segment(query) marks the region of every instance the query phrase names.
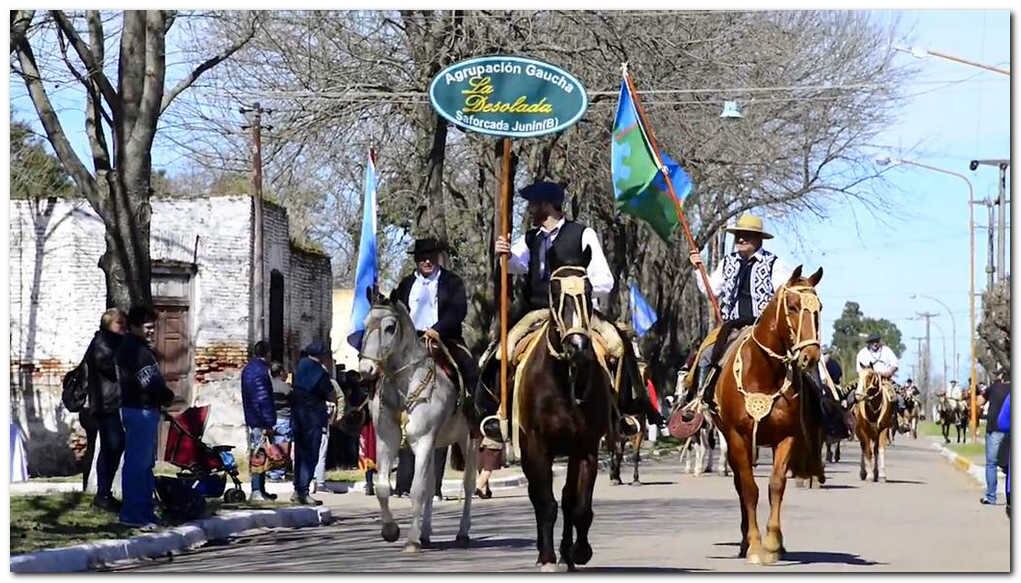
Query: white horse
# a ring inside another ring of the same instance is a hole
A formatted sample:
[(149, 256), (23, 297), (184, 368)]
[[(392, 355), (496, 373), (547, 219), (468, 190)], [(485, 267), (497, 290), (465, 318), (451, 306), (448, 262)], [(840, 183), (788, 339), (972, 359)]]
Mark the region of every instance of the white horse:
[(369, 405), (377, 437), (377, 461), (380, 480), (374, 489), (381, 509), (383, 539), (392, 543), (400, 537), (400, 530), (389, 509), (390, 484), (389, 477), (404, 437), (416, 456), (414, 474), (410, 496), (412, 504), (412, 522), (404, 551), (415, 553), (431, 544), (433, 493), (435, 489), (434, 449), (451, 445), (461, 449), (465, 462), (463, 482), (464, 494), (462, 513), (456, 543), (464, 548), (469, 545), (471, 503), (476, 481), (476, 455), (480, 440), (471, 438), (469, 424), (465, 416), (456, 410), (458, 395), (457, 385), (437, 364), (418, 335), (409, 314), (402, 304), (376, 297), (366, 319), (359, 365), (362, 374), (377, 381)]

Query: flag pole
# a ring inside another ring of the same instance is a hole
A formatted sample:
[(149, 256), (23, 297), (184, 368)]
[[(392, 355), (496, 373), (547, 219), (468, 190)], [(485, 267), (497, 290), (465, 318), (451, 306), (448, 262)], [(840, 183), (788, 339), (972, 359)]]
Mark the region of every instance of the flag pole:
[[(701, 260), (700, 251), (694, 239), (669, 175), (668, 170), (659, 156), (659, 149), (651, 127), (647, 122), (636, 91), (625, 63), (622, 68), (625, 81), (632, 100), (640, 119), (640, 126), (650, 144), (654, 158), (670, 193), (677, 216), (690, 249), (698, 252)], [(708, 297), (713, 308), (717, 323), (722, 321), (718, 300), (712, 290), (704, 265), (701, 261), (697, 267)]]
[[(509, 279), (508, 274), (509, 260), (507, 254), (500, 254), (500, 296), (499, 300), (500, 318), (500, 357), (500, 411), (499, 418), (502, 426), (501, 431), (506, 439), (508, 420), (507, 414), (508, 386), (507, 380), (508, 372), (508, 351), (507, 340), (509, 324)], [(510, 213), (511, 169), (511, 139), (505, 136), (502, 140), (502, 172), (501, 185), (497, 207), (499, 214), (499, 235), (509, 239), (510, 230), (509, 217)]]

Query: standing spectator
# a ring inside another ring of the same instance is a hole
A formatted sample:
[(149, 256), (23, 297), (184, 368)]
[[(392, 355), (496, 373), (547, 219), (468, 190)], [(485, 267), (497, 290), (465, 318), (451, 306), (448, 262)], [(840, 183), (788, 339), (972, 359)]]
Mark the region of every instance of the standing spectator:
[(1005, 468), (1006, 478), (1006, 486), (1005, 490), (1006, 498), (1006, 512), (1008, 517), (1010, 517), (1011, 511), (1011, 492), (1010, 435), (1011, 397), (1009, 392), (1001, 408), (997, 422), (998, 428), (1004, 433), (1005, 437), (1001, 444), (999, 455), (999, 464)]
[(492, 493), (489, 483), (492, 472), (501, 469), (504, 465), (504, 447), (502, 443), (495, 441), (484, 436), (480, 445), (478, 453), (479, 473), (475, 495), (482, 499), (488, 499), (492, 497)]
[(294, 490), (291, 501), (303, 505), (321, 505), (322, 502), (309, 496), (309, 486), (313, 479), (322, 437), (322, 428), (328, 425), (328, 413), (326, 403), (336, 398), (330, 381), (330, 377), (322, 361), (328, 356), (326, 344), (316, 339), (303, 351), (305, 355), (298, 363), (294, 376), (292, 396), (292, 426), (294, 434), (295, 455)]
[[(291, 407), (290, 403), (292, 388), (285, 380), (287, 376), (282, 364), (278, 362), (273, 362), (270, 369), (271, 375), (274, 405), (276, 412), (276, 424), (273, 429), (273, 442), (278, 445), (286, 446), (286, 451), (290, 452), (293, 436), (291, 424)], [(286, 472), (282, 467), (267, 472), (267, 476), (270, 481), (277, 482), (285, 480)]]
[(326, 460), (328, 451), (331, 432), (339, 411), (343, 410), (343, 393), (337, 381), (332, 376), (329, 380), (331, 387), (331, 394), (333, 397), (327, 404), (327, 422), (322, 429), (322, 435), (314, 477), (311, 491), (314, 493), (325, 489)]
[(268, 359), (270, 350), (269, 343), (259, 340), (253, 347), (253, 356), (243, 369), (241, 375), (241, 389), (245, 420), (249, 433), (249, 469), (251, 476), (251, 501), (276, 500), (276, 495), (268, 493), (265, 486), (265, 469), (268, 463), (264, 453), (257, 453), (264, 439), (271, 437), (277, 421), (273, 393), (273, 388)]
[(983, 504), (995, 504), (997, 500), (997, 474), (999, 450), (1005, 434), (999, 427), (998, 422), (1001, 408), (1010, 392), (1010, 383), (1005, 381), (1005, 377), (1001, 371), (997, 371), (996, 381), (988, 387), (984, 396), (978, 397), (979, 407), (988, 403), (988, 414), (986, 420), (986, 441), (985, 445), (986, 467), (986, 494), (979, 500)]
[(97, 440), (99, 437), (99, 451), (95, 466), (97, 490), (92, 506), (110, 512), (119, 512), (122, 504), (112, 496), (113, 481), (124, 451), (124, 430), (120, 415), (121, 395), (116, 372), (115, 355), (127, 327), (125, 314), (119, 308), (113, 308), (103, 313), (99, 329), (95, 334), (86, 351), (84, 359), (88, 369), (88, 406), (80, 412), (80, 420), (86, 431), (87, 443), (83, 476), (83, 491), (87, 489)]
[(173, 402), (174, 394), (167, 386), (161, 374), (152, 345), (155, 339), (158, 316), (151, 306), (133, 306), (127, 316), (129, 333), (123, 337), (115, 358), (121, 394), (121, 414), (125, 435), (124, 462), (122, 472), (123, 503), (120, 512), (120, 523), (128, 526), (148, 528), (156, 526), (159, 520), (154, 511), (155, 479), (153, 473), (155, 462), (161, 408), (169, 406)]

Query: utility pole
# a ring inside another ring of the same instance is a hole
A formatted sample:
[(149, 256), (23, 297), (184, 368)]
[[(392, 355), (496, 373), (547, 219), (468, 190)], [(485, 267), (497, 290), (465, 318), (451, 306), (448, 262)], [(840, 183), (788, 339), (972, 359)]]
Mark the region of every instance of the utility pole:
[(265, 288), (263, 195), (262, 154), (262, 113), (270, 114), (271, 110), (263, 109), (258, 101), (250, 108), (240, 107), (240, 112), (248, 118), (250, 123), (241, 129), (251, 129), (252, 181), (254, 210), (253, 214), (251, 287), (252, 297), (252, 322), (250, 329), (254, 341), (265, 340)]
[(926, 350), (925, 355), (925, 369), (928, 381), (931, 370), (931, 343), (930, 338), (931, 318), (939, 315), (938, 313), (922, 312), (917, 312), (917, 316), (921, 319), (925, 319), (925, 346)]
[[(996, 212), (996, 202), (991, 199), (986, 199), (985, 204), (988, 212), (987, 219), (987, 265), (986, 269), (987, 275), (987, 290), (993, 287), (995, 280), (996, 267), (995, 250), (995, 245), (996, 229), (994, 225)], [(1002, 264), (1000, 266), (1002, 270)]]
[(911, 338), (917, 341), (917, 347), (918, 369), (919, 373), (917, 377), (920, 381), (920, 386), (924, 388), (922, 389), (924, 392), (928, 393), (930, 389), (926, 359), (922, 347), (922, 342), (925, 337), (913, 337)]
[[(988, 159), (984, 160), (971, 160), (969, 168), (975, 172), (981, 165), (998, 167), (999, 173), (999, 186), (997, 198), (995, 203), (990, 203), (990, 213), (994, 204), (999, 207), (996, 235), (997, 235), (996, 243), (997, 259), (995, 264), (999, 269), (999, 276), (997, 280), (1002, 281), (1007, 278), (1007, 267), (1006, 250), (1008, 238), (1006, 224), (1006, 218), (1009, 211), (1007, 206), (1006, 191), (1006, 178), (1010, 163), (1010, 159)], [(992, 237), (992, 217), (990, 217), (990, 237)]]

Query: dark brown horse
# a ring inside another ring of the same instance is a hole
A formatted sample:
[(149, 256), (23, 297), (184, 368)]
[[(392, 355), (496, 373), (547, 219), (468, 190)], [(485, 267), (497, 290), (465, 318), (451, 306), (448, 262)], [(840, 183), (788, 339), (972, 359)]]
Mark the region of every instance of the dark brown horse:
[[(820, 347), (818, 334), (821, 305), (814, 289), (822, 277), (822, 268), (806, 280), (799, 265), (786, 284), (779, 289), (753, 326), (745, 329), (723, 358), (717, 389), (719, 408), (718, 422), (729, 447), (728, 455), (741, 508), (741, 532), (740, 555), (755, 564), (773, 563), (785, 552), (780, 523), (780, 511), (789, 470), (795, 478), (825, 480), (821, 457), (822, 435), (818, 394), (809, 384), (808, 374), (821, 385), (818, 370)], [(753, 472), (757, 446), (770, 446), (773, 450), (773, 467), (769, 489), (770, 513), (765, 541), (761, 538), (757, 516), (758, 489)]]
[(520, 385), (516, 387), (514, 396), (523, 470), (528, 480), (528, 493), (536, 516), (538, 561), (543, 571), (557, 571), (553, 537), (557, 513), (557, 503), (554, 497), (552, 464), (555, 456), (569, 457), (566, 480), (561, 497), (564, 523), (560, 549), (561, 560), (571, 570), (588, 562), (593, 553), (587, 536), (593, 519), (592, 497), (598, 466), (598, 451), (601, 438), (608, 433), (607, 441), (615, 440), (615, 409), (610, 378), (596, 354), (591, 337), (591, 287), (583, 267), (563, 266), (555, 269), (551, 276), (549, 294), (552, 318), (539, 333), (532, 350), (520, 363)]

